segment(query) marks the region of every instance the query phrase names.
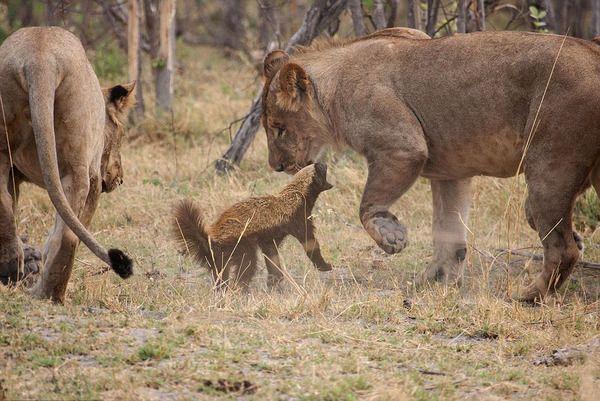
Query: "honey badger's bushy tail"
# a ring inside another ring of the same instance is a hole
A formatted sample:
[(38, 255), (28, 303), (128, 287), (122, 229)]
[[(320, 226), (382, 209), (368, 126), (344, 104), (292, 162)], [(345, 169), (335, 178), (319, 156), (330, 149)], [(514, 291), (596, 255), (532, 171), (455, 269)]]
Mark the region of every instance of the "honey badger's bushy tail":
[(177, 203), (174, 208), (173, 217), (173, 229), (175, 236), (182, 244), (183, 250), (188, 251), (199, 263), (205, 263), (212, 259), (208, 237), (204, 223), (202, 211), (199, 206), (189, 199), (184, 199)]

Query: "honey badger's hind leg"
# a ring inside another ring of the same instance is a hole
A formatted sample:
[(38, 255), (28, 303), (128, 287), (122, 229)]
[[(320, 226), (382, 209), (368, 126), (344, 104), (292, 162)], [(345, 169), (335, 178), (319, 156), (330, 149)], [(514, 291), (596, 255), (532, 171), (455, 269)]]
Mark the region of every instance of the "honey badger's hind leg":
[(241, 253), (236, 257), (237, 261), (236, 266), (236, 274), (234, 280), (234, 284), (241, 289), (245, 293), (249, 291), (250, 283), (256, 272), (257, 268), (257, 246), (247, 246), (235, 251)]
[(278, 251), (281, 239), (266, 239), (258, 244), (263, 254), (268, 274), (267, 279), (267, 286), (269, 290), (280, 288), (282, 282), (284, 277), (282, 271), (282, 267)]

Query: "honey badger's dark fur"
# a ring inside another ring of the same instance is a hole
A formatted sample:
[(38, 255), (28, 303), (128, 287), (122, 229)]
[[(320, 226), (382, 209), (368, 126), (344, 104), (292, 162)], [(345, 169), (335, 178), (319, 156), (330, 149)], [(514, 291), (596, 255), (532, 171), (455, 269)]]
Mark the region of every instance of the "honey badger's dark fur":
[(288, 234), (299, 240), (303, 245), (307, 255), (318, 270), (325, 271), (331, 270), (330, 264), (324, 261), (317, 241), (314, 236), (314, 226), (310, 217), (317, 198), (320, 193), (332, 187), (326, 180), (327, 167), (322, 162), (306, 167), (297, 173), (291, 182), (275, 195), (251, 198), (235, 204), (228, 209), (210, 226), (205, 223), (201, 209), (191, 200), (187, 199), (180, 202), (175, 206), (173, 223), (176, 236), (190, 253), (202, 264), (207, 265), (217, 286), (225, 284), (239, 284), (245, 289), (256, 272), (258, 247), (264, 253), (266, 266), (268, 271), (268, 286), (273, 287), (283, 279), (278, 254), (278, 246)]

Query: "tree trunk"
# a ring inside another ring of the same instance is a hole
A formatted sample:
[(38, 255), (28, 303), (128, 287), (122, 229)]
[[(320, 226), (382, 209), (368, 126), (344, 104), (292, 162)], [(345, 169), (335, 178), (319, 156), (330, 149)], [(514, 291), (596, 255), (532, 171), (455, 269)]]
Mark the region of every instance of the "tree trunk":
[(46, 25), (49, 26), (55, 26), (57, 23), (57, 13), (58, 9), (56, 0), (46, 0), (45, 4), (46, 18)]
[(388, 28), (392, 28), (396, 25), (396, 21), (398, 10), (398, 0), (389, 0), (390, 8), (390, 14), (388, 18), (387, 25)]
[(142, 68), (141, 57), (141, 35), (140, 31), (141, 15), (141, 0), (129, 0), (128, 29), (128, 75), (130, 81), (136, 80), (136, 101), (134, 117), (139, 118), (143, 116), (144, 112), (144, 104), (141, 79), (140, 81)]
[(350, 10), (354, 29), (355, 35), (356, 37), (360, 37), (366, 35), (366, 28), (364, 23), (362, 7), (362, 0), (348, 0), (348, 6)]
[(426, 32), (429, 36), (433, 37), (435, 34), (437, 22), (437, 18), (439, 6), (439, 0), (427, 0), (427, 15)]
[[(541, 0), (540, 3), (542, 8), (546, 10), (547, 14), (546, 21), (548, 25), (548, 29), (556, 32), (557, 28), (556, 16), (552, 0)], [(596, 0), (592, 0), (592, 2), (596, 2)]]
[(417, 19), (417, 29), (424, 31), (426, 30), (427, 22), (427, 12), (423, 9), (426, 8), (427, 0), (423, 1), (424, 0), (418, 0), (418, 3), (416, 9), (417, 14), (418, 18)]
[[(417, 29), (417, 21), (415, 11), (415, 0), (408, 0), (407, 3), (407, 26), (410, 28)], [(417, 0), (418, 3), (419, 0)]]
[(373, 6), (372, 19), (376, 30), (380, 30), (386, 28), (385, 10), (383, 0), (373, 0)]
[(457, 27), (457, 33), (466, 33), (467, 11), (467, 6), (468, 0), (458, 0), (457, 9), (457, 17), (456, 21)]
[(153, 66), (155, 70), (156, 86), (156, 107), (159, 112), (172, 110), (173, 81), (174, 75), (175, 21), (176, 7), (175, 0), (161, 0), (159, 14), (160, 18), (159, 23), (159, 42), (158, 57)]
[(600, 0), (591, 0), (592, 10), (592, 21), (591, 25), (592, 25), (591, 29), (592, 37), (596, 37), (596, 36), (600, 35)]
[(583, 18), (584, 14), (583, 5), (581, 1), (577, 1), (571, 0), (569, 3), (570, 10), (569, 11), (570, 17), (571, 35), (581, 38), (583, 38), (585, 34), (583, 27)]
[(477, 29), (480, 31), (485, 31), (485, 1), (483, 0), (477, 0)]
[(567, 24), (568, 26), (567, 17), (567, 12), (569, 0), (565, 0), (558, 3), (555, 9), (555, 17), (557, 33), (561, 34), (565, 34), (567, 30)]
[[(306, 13), (302, 24), (298, 30), (289, 40), (285, 49), (288, 53), (292, 52), (295, 46), (302, 45), (307, 45), (324, 30), (330, 26), (331, 22), (339, 18), (340, 14), (347, 6), (348, 0), (315, 0)], [(222, 173), (226, 172), (234, 165), (238, 165), (252, 142), (259, 128), (260, 118), (262, 110), (261, 105), (262, 89), (255, 98), (248, 114), (237, 131), (232, 143), (220, 159), (216, 161), (215, 166), (217, 172)]]
[(246, 51), (245, 40), (245, 31), (243, 22), (244, 16), (244, 8), (245, 0), (223, 0), (224, 13), (223, 20), (223, 31), (221, 34), (221, 44), (225, 49)]
[(259, 32), (259, 42), (263, 51), (267, 51), (271, 48), (275, 48), (280, 46), (281, 36), (279, 19), (276, 14), (276, 6), (273, 0), (260, 0), (258, 2), (260, 23)]

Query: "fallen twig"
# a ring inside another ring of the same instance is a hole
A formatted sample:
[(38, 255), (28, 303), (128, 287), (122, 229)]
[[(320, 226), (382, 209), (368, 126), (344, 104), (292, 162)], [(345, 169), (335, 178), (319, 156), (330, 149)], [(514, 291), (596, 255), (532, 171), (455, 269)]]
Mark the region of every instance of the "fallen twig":
[[(543, 261), (543, 255), (522, 251), (518, 250), (504, 249), (499, 249), (496, 251), (503, 253), (520, 256), (526, 257), (533, 260), (539, 261)], [(578, 261), (575, 265), (584, 268), (596, 270), (600, 270), (600, 263), (589, 262), (585, 261)]]

